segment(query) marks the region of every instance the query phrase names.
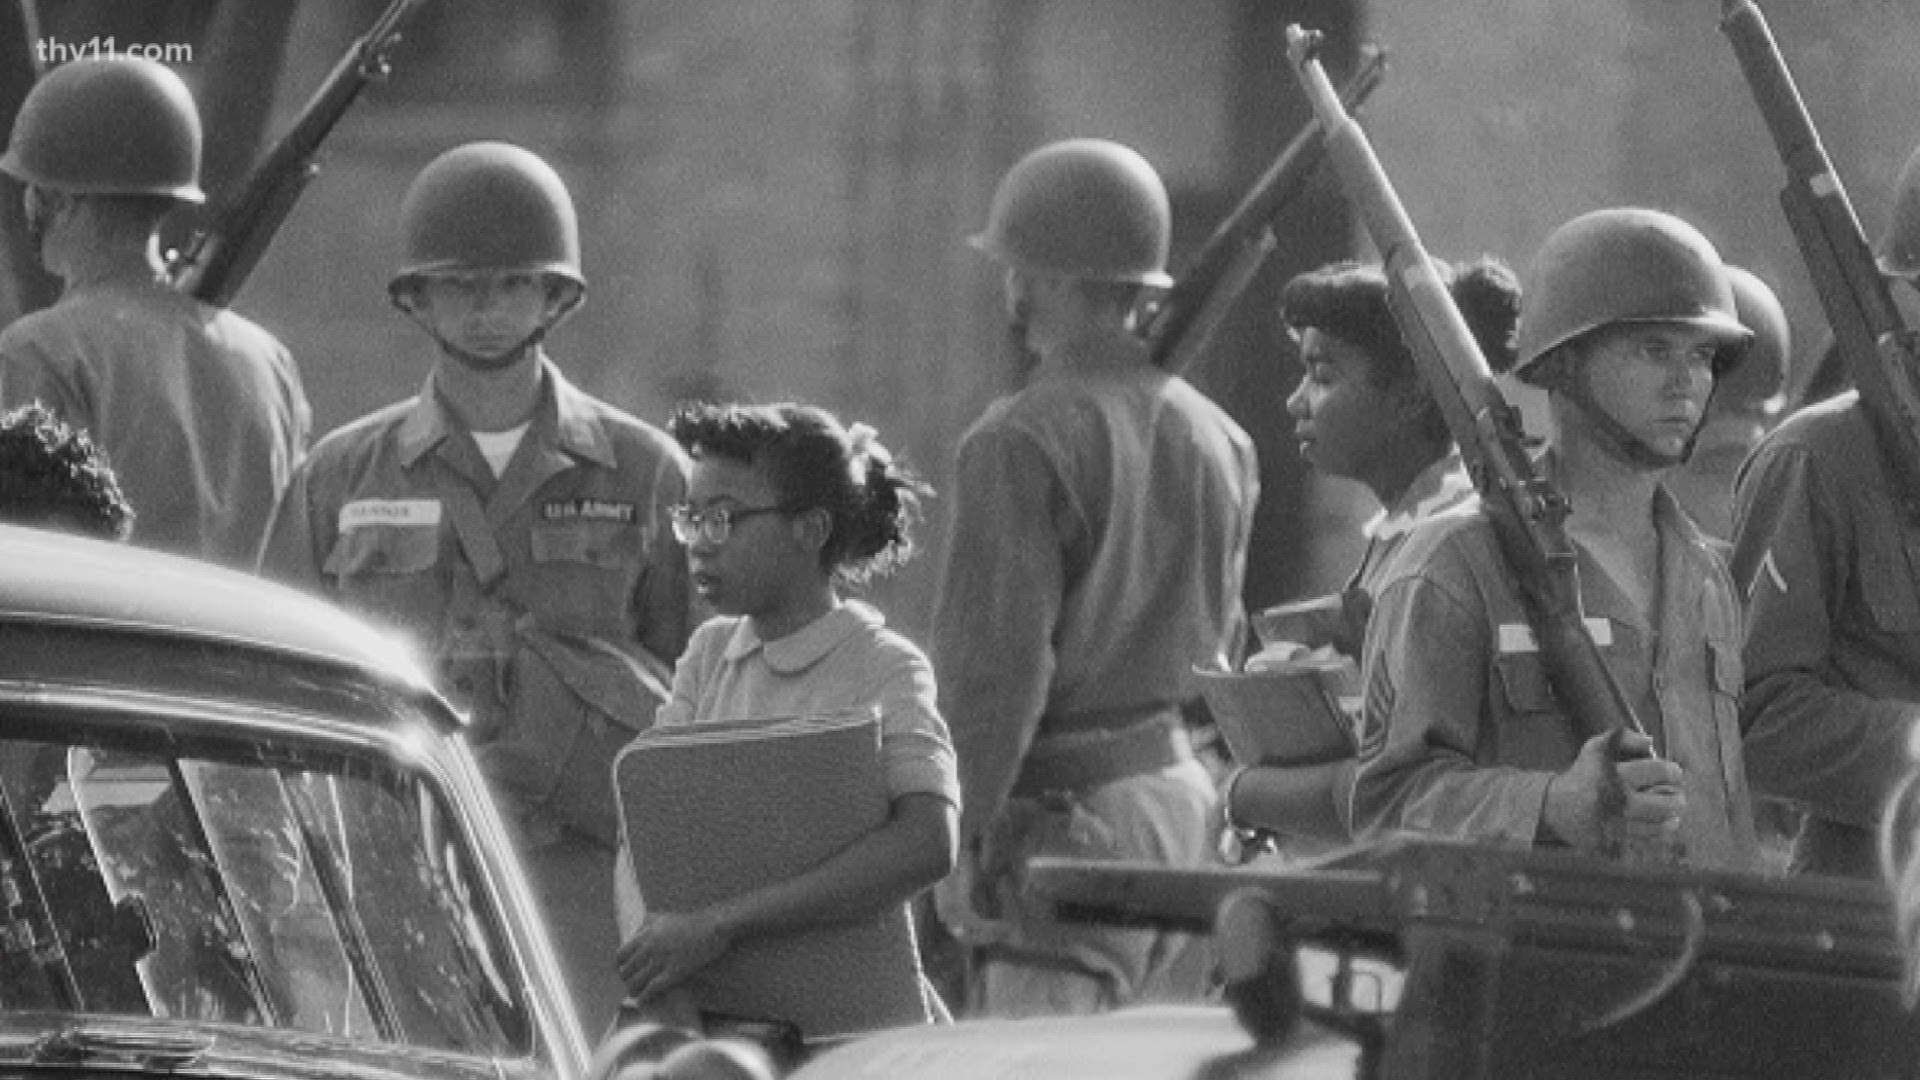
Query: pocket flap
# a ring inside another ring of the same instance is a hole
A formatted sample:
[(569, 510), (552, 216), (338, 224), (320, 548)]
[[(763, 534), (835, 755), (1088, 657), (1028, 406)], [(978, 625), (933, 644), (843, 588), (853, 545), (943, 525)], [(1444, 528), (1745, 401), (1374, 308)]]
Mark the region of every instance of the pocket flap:
[(643, 546), (638, 539), (640, 529), (631, 523), (591, 521), (576, 521), (563, 523), (535, 525), (530, 532), (530, 552), (536, 562), (575, 562), (601, 567), (616, 567), (639, 561)]
[(1557, 711), (1557, 705), (1545, 669), (1537, 653), (1505, 653), (1494, 656), (1494, 669), (1501, 689), (1512, 711), (1517, 713)]
[(429, 569), (437, 562), (439, 553), (439, 528), (434, 525), (382, 525), (362, 525), (340, 534), (324, 565), (326, 574), (339, 577), (367, 574), (420, 572)]

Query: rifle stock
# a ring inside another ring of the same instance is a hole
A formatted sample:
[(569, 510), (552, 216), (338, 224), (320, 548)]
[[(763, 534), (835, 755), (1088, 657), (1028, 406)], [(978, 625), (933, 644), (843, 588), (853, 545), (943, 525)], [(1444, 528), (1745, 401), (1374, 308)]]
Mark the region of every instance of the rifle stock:
[(369, 30), (354, 41), (304, 107), (290, 129), (249, 172), (234, 198), (225, 204), (209, 227), (197, 234), (188, 248), (169, 260), (168, 277), (176, 287), (205, 302), (225, 307), (237, 294), (318, 168), (315, 159), (320, 146), (369, 82), (385, 79), (389, 70), (387, 54), (398, 39), (402, 22), (425, 0), (391, 0)]
[(1910, 334), (1871, 251), (1857, 217), (1763, 14), (1751, 0), (1725, 0), (1721, 24), (1789, 177), (1779, 199), (1886, 463), (1893, 473), (1903, 506), (1910, 516), (1920, 517), (1920, 395), (1916, 395), (1915, 358)]
[[(1177, 374), (1186, 369), (1202, 353), (1217, 328), (1276, 245), (1271, 226), (1277, 215), (1301, 193), (1323, 157), (1324, 129), (1317, 119), (1309, 119), (1206, 241), (1187, 272), (1171, 288), (1143, 330), (1154, 365)], [(1357, 68), (1340, 94), (1347, 109), (1357, 111), (1385, 77), (1386, 54), (1375, 46), (1363, 50)]]
[(1575, 550), (1565, 530), (1567, 500), (1546, 481), (1525, 451), (1518, 413), (1502, 394), (1480, 349), (1359, 125), (1345, 112), (1315, 54), (1318, 36), (1297, 26), (1288, 28), (1290, 58), (1326, 134), (1326, 151), (1347, 196), (1382, 255), (1393, 317), (1468, 469), (1520, 591), (1554, 695), (1586, 736), (1628, 730), (1645, 733), (1627, 698), (1602, 657), (1583, 618)]
[(1109, 926), (1145, 927), (1199, 933), (1212, 932), (1223, 901), (1237, 892), (1251, 889), (1264, 895), (1293, 922), (1302, 936), (1339, 932), (1390, 941), (1399, 931), (1402, 920), (1389, 880), (1379, 869), (1254, 870), (1223, 868), (1178, 868), (1149, 862), (1042, 858), (1029, 861), (1026, 880), (1034, 895), (1050, 902), (1059, 919)]

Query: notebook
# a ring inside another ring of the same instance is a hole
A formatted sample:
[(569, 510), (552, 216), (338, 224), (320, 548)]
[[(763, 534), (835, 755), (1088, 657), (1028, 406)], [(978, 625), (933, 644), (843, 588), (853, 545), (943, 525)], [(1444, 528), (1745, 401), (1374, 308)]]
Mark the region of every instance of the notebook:
[[(841, 850), (885, 821), (890, 808), (879, 757), (879, 720), (874, 710), (659, 727), (641, 734), (616, 758), (614, 769), (631, 861), (649, 910), (688, 910), (794, 876)], [(905, 905), (867, 923), (742, 942), (686, 984), (703, 1010), (744, 1018), (786, 1020), (810, 1040), (923, 1022), (929, 1019), (911, 920)]]
[(1232, 757), (1239, 764), (1309, 765), (1351, 756), (1357, 750), (1350, 716), (1357, 677), (1350, 660), (1303, 659), (1283, 662), (1257, 671), (1236, 672), (1196, 669), (1195, 678)]

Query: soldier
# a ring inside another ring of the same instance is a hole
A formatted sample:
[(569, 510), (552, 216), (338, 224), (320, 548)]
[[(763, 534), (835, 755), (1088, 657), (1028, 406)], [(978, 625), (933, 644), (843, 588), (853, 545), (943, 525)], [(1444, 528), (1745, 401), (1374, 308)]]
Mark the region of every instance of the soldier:
[(65, 281), (62, 297), (52, 308), (27, 315), (0, 333), (0, 399), (15, 406), (39, 400), (67, 422), (86, 429), (114, 461), (127, 496), (140, 509), (131, 542), (248, 569), (254, 564), (275, 500), (304, 452), (311, 417), (297, 371), (285, 348), (268, 332), (236, 313), (202, 304), (165, 282), (156, 230), (177, 204), (200, 202), (201, 127), (191, 96), (178, 75), (154, 61), (125, 58), (71, 61), (41, 78), (22, 105), (0, 170), (25, 184), (26, 216), (45, 268)]
[(1732, 290), (1713, 245), (1687, 223), (1658, 211), (1630, 208), (1597, 211), (1569, 221), (1549, 237), (1529, 271), (1515, 376), (1546, 390), (1556, 429), (1541, 465), (1572, 508), (1565, 527), (1576, 548), (1587, 624), (1646, 732), (1624, 735), (1580, 732), (1555, 700), (1520, 595), (1484, 512), (1459, 513), (1432, 519), (1409, 537), (1382, 579), (1364, 651), (1365, 701), (1353, 812), (1358, 835), (1401, 828), (1607, 853), (1621, 841), (1699, 866), (1746, 869), (1757, 854), (1737, 728), (1740, 616), (1736, 596), (1718, 556), (1659, 481), (1687, 457), (1715, 377), (1738, 361), (1751, 333), (1737, 321)]
[(409, 631), (437, 665), (444, 690), (472, 716), (471, 736), (518, 829), (533, 881), (552, 921), (583, 1020), (593, 1032), (610, 1020), (623, 994), (616, 969), (611, 877), (617, 821), (610, 776), (612, 753), (648, 724), (664, 690), (661, 679), (687, 642), (689, 623), (686, 559), (672, 532), (668, 511), (685, 497), (688, 461), (666, 434), (577, 390), (546, 355), (541, 341), (584, 297), (575, 209), (559, 176), (540, 158), (517, 146), (482, 142), (448, 151), (420, 172), (401, 205), (407, 260), (388, 286), (393, 303), (433, 339), (439, 350), (421, 393), (352, 423), (321, 440), (280, 504), (262, 568)]
[(1739, 467), (1762, 436), (1778, 420), (1792, 360), (1791, 328), (1777, 295), (1760, 277), (1742, 267), (1728, 266), (1741, 323), (1755, 333), (1745, 360), (1724, 379), (1717, 382), (1691, 458), (1667, 477), (1667, 485), (1703, 531), (1717, 540), (1732, 540), (1733, 482)]
[[(1909, 732), (1920, 717), (1920, 588), (1915, 585), (1920, 528), (1883, 458), (1856, 389), (1801, 409), (1762, 440), (1737, 475), (1734, 577), (1747, 596), (1749, 628), (1744, 655), (1747, 679), (1741, 710), (1749, 765), (1757, 790), (1800, 801), (1809, 813), (1795, 852), (1795, 868), (1805, 872), (1864, 877), (1876, 874), (1873, 828), (1903, 765)], [(1901, 173), (1892, 226), (1881, 248), (1881, 270), (1912, 283), (1920, 273), (1920, 155), (1917, 150)]]
[(1194, 697), (1194, 665), (1218, 665), (1235, 647), (1243, 624), (1240, 591), (1259, 478), (1252, 443), (1227, 415), (1182, 380), (1152, 366), (1132, 321), (1143, 290), (1166, 286), (1170, 214), (1161, 180), (1142, 156), (1124, 146), (1100, 140), (1070, 140), (1039, 148), (1012, 167), (995, 192), (985, 229), (971, 243), (1005, 266), (1004, 294), (1012, 331), (1037, 362), (1024, 389), (991, 405), (966, 433), (957, 453), (954, 527), (934, 622), (932, 652), (959, 758), (962, 788), (962, 866), (938, 891), (942, 915), (975, 958), (970, 1012), (1003, 1016), (1092, 1011), (1135, 1001), (1199, 996), (1206, 982), (1205, 955), (1182, 936), (1059, 925), (1021, 906), (1019, 870), (1032, 854), (1102, 855), (1193, 866), (1206, 860), (1216, 794), (1188, 741), (1180, 709)]
[[(1366, 614), (1384, 568), (1414, 526), (1429, 517), (1455, 509), (1473, 497), (1473, 490), (1444, 422), (1396, 328), (1388, 304), (1388, 282), (1380, 266), (1344, 262), (1296, 276), (1283, 288), (1281, 317), (1297, 339), (1303, 376), (1287, 402), (1302, 456), (1323, 474), (1364, 483), (1382, 508), (1365, 527), (1367, 542), (1361, 561), (1347, 581), (1343, 609), (1356, 620), (1330, 645), (1357, 660)], [(1238, 768), (1222, 787), (1229, 820), (1258, 832), (1273, 832), (1308, 840), (1346, 842), (1354, 759), (1348, 758), (1326, 764)], [(1504, 264), (1489, 258), (1448, 270), (1451, 292), (1493, 370), (1503, 372), (1512, 365), (1520, 296), (1518, 281)]]

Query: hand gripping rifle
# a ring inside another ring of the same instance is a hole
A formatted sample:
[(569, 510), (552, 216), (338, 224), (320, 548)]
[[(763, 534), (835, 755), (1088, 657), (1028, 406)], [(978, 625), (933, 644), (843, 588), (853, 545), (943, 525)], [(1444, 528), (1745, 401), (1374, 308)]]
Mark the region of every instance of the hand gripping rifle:
[(1725, 0), (1721, 28), (1730, 43), (1789, 176), (1779, 199), (1860, 400), (1909, 520), (1920, 520), (1920, 395), (1916, 395), (1916, 362), (1913, 338), (1893, 300), (1850, 202), (1762, 13), (1751, 0)]
[(292, 127), (248, 174), (237, 195), (221, 209), (211, 226), (197, 234), (188, 248), (169, 260), (168, 277), (178, 288), (207, 303), (224, 306), (236, 295), (318, 168), (315, 160), (321, 144), (369, 82), (384, 80), (389, 72), (388, 52), (399, 38), (401, 23), (425, 0), (392, 0), (368, 30), (354, 41), (301, 112)]
[[(1324, 155), (1324, 125), (1311, 118), (1285, 147), (1237, 205), (1215, 229), (1187, 271), (1168, 292), (1143, 329), (1154, 365), (1177, 374), (1187, 368), (1203, 351), (1217, 328), (1277, 244), (1271, 228), (1277, 215), (1302, 192)], [(1347, 110), (1357, 110), (1385, 77), (1386, 54), (1376, 46), (1363, 49), (1358, 66), (1340, 95)]]
[(1506, 400), (1362, 130), (1342, 107), (1316, 57), (1319, 35), (1294, 25), (1288, 29), (1288, 49), (1299, 79), (1326, 133), (1326, 150), (1349, 199), (1382, 254), (1394, 320), (1468, 468), (1525, 605), (1547, 675), (1556, 697), (1586, 738), (1605, 732), (1645, 732), (1595, 644), (1583, 618), (1576, 553), (1563, 525), (1570, 505), (1544, 478), (1524, 449), (1519, 414)]

